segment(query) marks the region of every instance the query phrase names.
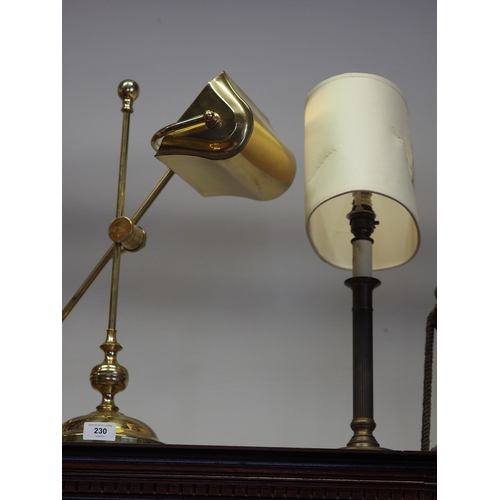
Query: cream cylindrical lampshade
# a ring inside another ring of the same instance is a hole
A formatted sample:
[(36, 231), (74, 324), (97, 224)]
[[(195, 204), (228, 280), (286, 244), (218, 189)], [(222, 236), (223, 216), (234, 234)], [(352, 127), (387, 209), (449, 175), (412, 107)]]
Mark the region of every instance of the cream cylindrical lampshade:
[(417, 252), (420, 240), (414, 186), (412, 145), (407, 104), (399, 88), (385, 78), (370, 74), (348, 73), (325, 80), (314, 88), (308, 96), (305, 108), (305, 209), (307, 234), (316, 253), (324, 260), (334, 266), (345, 269), (352, 269), (352, 235), (347, 214), (352, 211), (353, 192), (372, 193), (372, 207), (379, 222), (373, 234), (373, 269), (378, 270), (398, 266), (410, 260)]

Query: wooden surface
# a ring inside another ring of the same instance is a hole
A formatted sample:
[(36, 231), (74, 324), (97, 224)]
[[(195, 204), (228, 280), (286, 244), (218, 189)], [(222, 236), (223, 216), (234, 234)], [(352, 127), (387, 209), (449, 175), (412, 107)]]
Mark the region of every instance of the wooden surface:
[(405, 451), (358, 451), (348, 450), (194, 446), (63, 443), (63, 499), (183, 499), (187, 498), (220, 499), (286, 498), (305, 499), (436, 500), (437, 454), (433, 452)]

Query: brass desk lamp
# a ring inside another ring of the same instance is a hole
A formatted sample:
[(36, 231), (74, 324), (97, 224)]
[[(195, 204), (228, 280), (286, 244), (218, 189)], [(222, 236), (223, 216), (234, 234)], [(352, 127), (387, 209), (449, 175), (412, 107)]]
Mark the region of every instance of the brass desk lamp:
[(126, 388), (128, 381), (128, 371), (117, 362), (117, 354), (122, 348), (116, 338), (116, 324), (120, 259), (124, 251), (136, 252), (146, 244), (146, 232), (137, 223), (171, 178), (176, 173), (203, 196), (231, 195), (260, 200), (271, 200), (283, 194), (294, 181), (296, 166), (293, 154), (277, 137), (268, 120), (239, 87), (223, 72), (208, 84), (177, 122), (158, 131), (151, 140), (157, 158), (168, 166), (168, 170), (132, 218), (123, 216), (124, 204), (130, 115), (133, 111), (133, 103), (140, 93), (137, 83), (127, 79), (118, 86), (118, 93), (122, 101), (123, 122), (116, 216), (109, 226), (108, 233), (113, 243), (63, 310), (63, 321), (111, 258), (113, 259), (109, 320), (106, 341), (100, 346), (104, 353), (104, 362), (91, 370), (90, 378), (91, 386), (102, 394), (102, 401), (93, 413), (71, 419), (62, 425), (63, 441), (101, 441), (127, 443), (158, 443), (159, 439), (153, 430), (144, 423), (120, 413), (114, 401), (115, 395)]

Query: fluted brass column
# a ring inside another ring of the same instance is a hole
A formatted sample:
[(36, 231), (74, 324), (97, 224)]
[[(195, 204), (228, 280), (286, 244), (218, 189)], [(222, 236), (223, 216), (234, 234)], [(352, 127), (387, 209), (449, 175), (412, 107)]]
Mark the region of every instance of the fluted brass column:
[(353, 248), (353, 277), (344, 282), (353, 292), (352, 318), (353, 322), (353, 419), (350, 425), (354, 433), (346, 447), (350, 448), (366, 449), (380, 448), (372, 433), (376, 426), (373, 416), (373, 318), (372, 295), (373, 289), (380, 285), (380, 281), (372, 277), (372, 247), (373, 241), (371, 237), (377, 223), (371, 204), (371, 193), (354, 193), (353, 210), (348, 214), (351, 230), (354, 237), (351, 241)]
[(376, 426), (373, 416), (373, 322), (372, 293), (373, 289), (380, 285), (380, 281), (371, 277), (356, 276), (346, 280), (345, 284), (353, 291), (353, 305), (352, 309), (353, 325), (353, 419), (351, 423), (351, 428), (355, 432), (347, 446), (359, 448), (376, 448), (380, 446), (372, 434)]

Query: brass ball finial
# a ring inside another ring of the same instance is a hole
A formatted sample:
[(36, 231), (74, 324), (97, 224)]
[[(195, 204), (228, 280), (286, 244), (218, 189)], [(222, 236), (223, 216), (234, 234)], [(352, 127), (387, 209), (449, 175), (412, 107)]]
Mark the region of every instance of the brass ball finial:
[(118, 93), (119, 97), (123, 100), (125, 99), (129, 99), (133, 101), (139, 96), (139, 87), (137, 83), (133, 80), (128, 79), (121, 82), (118, 87)]
[(121, 99), (123, 103), (122, 111), (127, 110), (131, 112), (133, 111), (132, 107), (132, 103), (136, 100), (139, 95), (139, 85), (133, 80), (128, 79), (121, 82), (118, 87), (118, 94)]

